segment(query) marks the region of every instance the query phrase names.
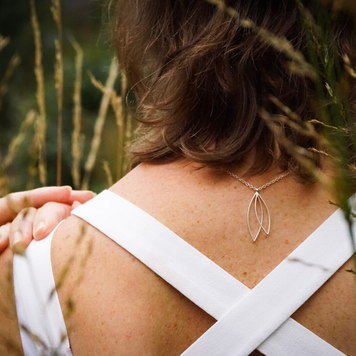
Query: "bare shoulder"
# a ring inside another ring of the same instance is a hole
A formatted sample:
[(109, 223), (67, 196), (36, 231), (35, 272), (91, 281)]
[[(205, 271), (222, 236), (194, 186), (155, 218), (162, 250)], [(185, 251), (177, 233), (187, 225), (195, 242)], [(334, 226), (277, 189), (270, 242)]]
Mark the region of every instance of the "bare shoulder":
[[(104, 355), (114, 354), (127, 355), (179, 355), (193, 342), (192, 335), (197, 332), (195, 339), (206, 330), (213, 322), (209, 317), (130, 254), (118, 245), (94, 228), (73, 215), (59, 227), (53, 239), (52, 250), (53, 269), (58, 288), (59, 297), (69, 333), (70, 343), (75, 355), (87, 354)], [(133, 201), (140, 174), (134, 172), (126, 185), (125, 198), (130, 197)], [(196, 322), (187, 327), (186, 320), (197, 315)], [(120, 229), (120, 217), (118, 216), (117, 224)]]
[(138, 349), (140, 342), (144, 343), (145, 336), (138, 328), (140, 320), (147, 319), (145, 307), (136, 314), (132, 312), (136, 305), (144, 302), (144, 292), (142, 286), (146, 284), (144, 267), (124, 250), (88, 224), (75, 217), (70, 217), (58, 230), (54, 237), (52, 247), (52, 258), (53, 268), (62, 309), (65, 319), (72, 349), (75, 355), (87, 354), (104, 355), (117, 353), (121, 345), (125, 346), (125, 351), (127, 355), (139, 354)]
[[(70, 340), (75, 354), (164, 355), (179, 355), (196, 339), (215, 322), (207, 315), (130, 254), (98, 231), (75, 217), (70, 217), (58, 230), (54, 238), (52, 253), (54, 270), (59, 289), (59, 297), (67, 318)], [(109, 189), (146, 211), (251, 289), (285, 258), (334, 211), (325, 203), (327, 197), (317, 189), (306, 188), (295, 183), (291, 177), (271, 186), (265, 193), (276, 221), (285, 221), (274, 226), (273, 234), (267, 238), (262, 238), (253, 244), (246, 232), (245, 217), (247, 206), (251, 198), (249, 190), (238, 182), (225, 179), (195, 168), (183, 162), (159, 166), (141, 165)], [(355, 278), (353, 274), (344, 270), (352, 268), (350, 261), (306, 303), (293, 316), (296, 320), (348, 355), (355, 355), (356, 345), (353, 335), (356, 327), (356, 313)], [(116, 223), (120, 229), (120, 216)]]
[(355, 271), (353, 260), (349, 260), (346, 264), (339, 269), (330, 279), (327, 283), (320, 288), (293, 316), (293, 318), (322, 338), (347, 355), (356, 355), (356, 338), (353, 336), (356, 328), (356, 280), (353, 271)]

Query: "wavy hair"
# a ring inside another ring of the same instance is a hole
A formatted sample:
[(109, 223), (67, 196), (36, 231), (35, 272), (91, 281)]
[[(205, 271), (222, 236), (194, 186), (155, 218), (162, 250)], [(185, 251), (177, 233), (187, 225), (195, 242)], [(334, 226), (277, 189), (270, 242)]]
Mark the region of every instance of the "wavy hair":
[[(139, 137), (131, 148), (134, 166), (141, 162), (163, 163), (185, 158), (213, 167), (238, 166), (253, 156), (250, 174), (259, 174), (278, 164), (283, 170), (291, 169), (305, 182), (310, 180), (301, 167), (278, 140), (260, 115), (261, 107), (273, 114), (281, 114), (280, 109), (270, 101), (270, 95), (276, 97), (305, 121), (314, 118), (311, 106), (315, 89), (312, 80), (292, 73), (288, 68), (289, 59), (260, 38), (256, 33), (241, 26), (241, 22), (232, 17), (222, 10), (204, 0), (119, 0), (114, 35), (118, 59), (135, 91), (137, 99), (137, 117), (139, 121)], [(259, 26), (278, 36), (287, 38), (295, 48), (307, 56), (308, 50), (306, 33), (295, 0), (234, 0), (227, 5), (237, 7), (241, 18), (249, 18)], [(340, 53), (346, 52), (353, 59), (353, 23), (348, 17), (343, 16), (342, 26), (335, 33), (336, 46)], [(291, 142), (305, 148), (318, 148), (318, 143), (313, 139), (285, 127), (285, 134)]]

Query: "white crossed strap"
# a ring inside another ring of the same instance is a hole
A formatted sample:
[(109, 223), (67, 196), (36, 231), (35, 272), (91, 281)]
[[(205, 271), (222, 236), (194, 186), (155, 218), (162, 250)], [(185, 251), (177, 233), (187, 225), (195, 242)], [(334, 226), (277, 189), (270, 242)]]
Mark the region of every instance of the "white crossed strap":
[(197, 305), (219, 321), (183, 353), (184, 356), (227, 356), (248, 355), (256, 348), (264, 354), (274, 356), (326, 355), (330, 356), (343, 354), (301, 325), (289, 318), (323, 283), (353, 255), (353, 247), (347, 226), (339, 209), (311, 235), (285, 260), (251, 291), (245, 286), (148, 214), (110, 191), (104, 191), (92, 200), (74, 210), (73, 214), (88, 222), (132, 254)]

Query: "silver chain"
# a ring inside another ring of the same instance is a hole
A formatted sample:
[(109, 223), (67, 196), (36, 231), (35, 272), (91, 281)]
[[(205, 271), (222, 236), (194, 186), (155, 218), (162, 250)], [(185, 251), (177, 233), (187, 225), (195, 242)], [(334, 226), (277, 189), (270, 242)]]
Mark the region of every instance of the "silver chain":
[(265, 184), (258, 188), (254, 187), (254, 186), (247, 182), (243, 179), (235, 174), (227, 170), (223, 169), (225, 172), (234, 178), (238, 180), (242, 183), (244, 184), (251, 189), (252, 189), (257, 192), (258, 192), (264, 189), (277, 182), (291, 173), (292, 172), (288, 171), (282, 174), (271, 181)]

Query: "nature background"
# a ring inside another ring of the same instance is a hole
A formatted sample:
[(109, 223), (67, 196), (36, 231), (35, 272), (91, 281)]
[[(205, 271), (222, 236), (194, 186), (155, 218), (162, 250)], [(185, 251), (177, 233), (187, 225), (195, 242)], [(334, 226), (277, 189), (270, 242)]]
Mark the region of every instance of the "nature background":
[[(135, 126), (130, 108), (134, 107), (134, 99), (114, 59), (115, 53), (111, 40), (110, 14), (115, 6), (115, 0), (22, 0), (10, 1), (0, 0), (0, 197), (11, 191), (23, 190), (43, 185), (68, 184), (78, 189), (91, 189), (98, 192), (110, 185), (129, 170), (129, 161), (124, 148), (132, 139)], [(256, 33), (261, 39), (290, 59), (290, 71), (313, 80), (316, 87), (315, 120), (305, 123), (281, 103), (278, 98), (269, 98), (285, 114), (273, 116), (264, 111), (260, 113), (266, 122), (294, 157), (320, 181), (333, 191), (336, 204), (342, 207), (351, 227), (350, 210), (347, 199), (354, 191), (355, 158), (356, 140), (354, 117), (355, 108), (349, 103), (350, 82), (356, 80), (356, 73), (354, 69), (355, 58), (338, 58), (333, 45), (332, 21), (343, 11), (356, 17), (356, 2), (347, 0), (312, 0), (320, 9), (314, 17), (305, 9), (301, 0), (294, 0), (298, 4), (308, 38), (309, 62), (284, 39), (274, 37), (268, 30), (260, 28), (248, 20), (241, 21), (241, 26)], [(324, 151), (312, 152), (293, 145), (285, 136), (283, 130), (287, 125), (295, 131), (320, 141)], [(337, 179), (331, 180), (314, 163), (313, 154), (330, 157)], [(239, 17), (233, 8), (224, 8), (224, 0), (205, 0), (216, 6), (223, 8), (232, 16)]]
[[(125, 79), (120, 73), (114, 60), (114, 49), (111, 42), (110, 17), (107, 8), (108, 0), (0, 0), (0, 197), (11, 191), (17, 191), (45, 185), (68, 184), (76, 188), (87, 188), (99, 192), (128, 171), (129, 166), (124, 147), (132, 139), (134, 126), (131, 113), (125, 104), (133, 99), (129, 93)], [(301, 151), (299, 147), (292, 147), (285, 141), (287, 147), (317, 178), (335, 193), (335, 203), (343, 208), (351, 230), (355, 215), (351, 213), (347, 200), (354, 191), (354, 182), (350, 177), (355, 175), (356, 165), (349, 165), (348, 147), (356, 148), (356, 136), (354, 122), (355, 107), (350, 107), (345, 83), (356, 79), (356, 73), (347, 57), (341, 62), (337, 62), (328, 38), (329, 29), (328, 16), (320, 16), (318, 20), (311, 18), (302, 10), (307, 30), (310, 36), (311, 66), (280, 39), (276, 40), (267, 32), (245, 20), (244, 26), (260, 35), (262, 39), (291, 59), (291, 65), (300, 75), (311, 76), (319, 89), (319, 109), (314, 122), (303, 123), (299, 118), (275, 98), (271, 98), (285, 114), (283, 124), (321, 141), (335, 164), (336, 179), (329, 182), (314, 165), (307, 150)], [(356, 16), (356, 2), (351, 0), (320, 0), (336, 11), (342, 8)], [(277, 135), (284, 136), (280, 129), (281, 117), (274, 118), (265, 112), (266, 118)], [(61, 149), (58, 152), (58, 123), (62, 118)], [(206, 0), (217, 6), (222, 6), (221, 0)], [(324, 126), (323, 136), (316, 131), (315, 126)], [(236, 12), (230, 11), (231, 16), (237, 16)]]
[[(22, 190), (44, 185), (68, 184), (77, 188), (89, 188), (97, 192), (108, 186), (112, 180), (120, 178), (128, 168), (127, 159), (123, 152), (123, 148), (131, 133), (131, 121), (124, 109), (120, 95), (122, 90), (126, 95), (126, 85), (119, 74), (116, 78), (117, 67), (114, 61), (114, 49), (111, 42), (111, 31), (107, 5), (103, 0), (34, 0), (20, 0), (12, 1), (0, 0), (0, 70), (0, 197), (11, 191)], [(62, 117), (62, 157), (58, 157), (58, 122)], [(59, 158), (60, 166), (56, 165)]]

